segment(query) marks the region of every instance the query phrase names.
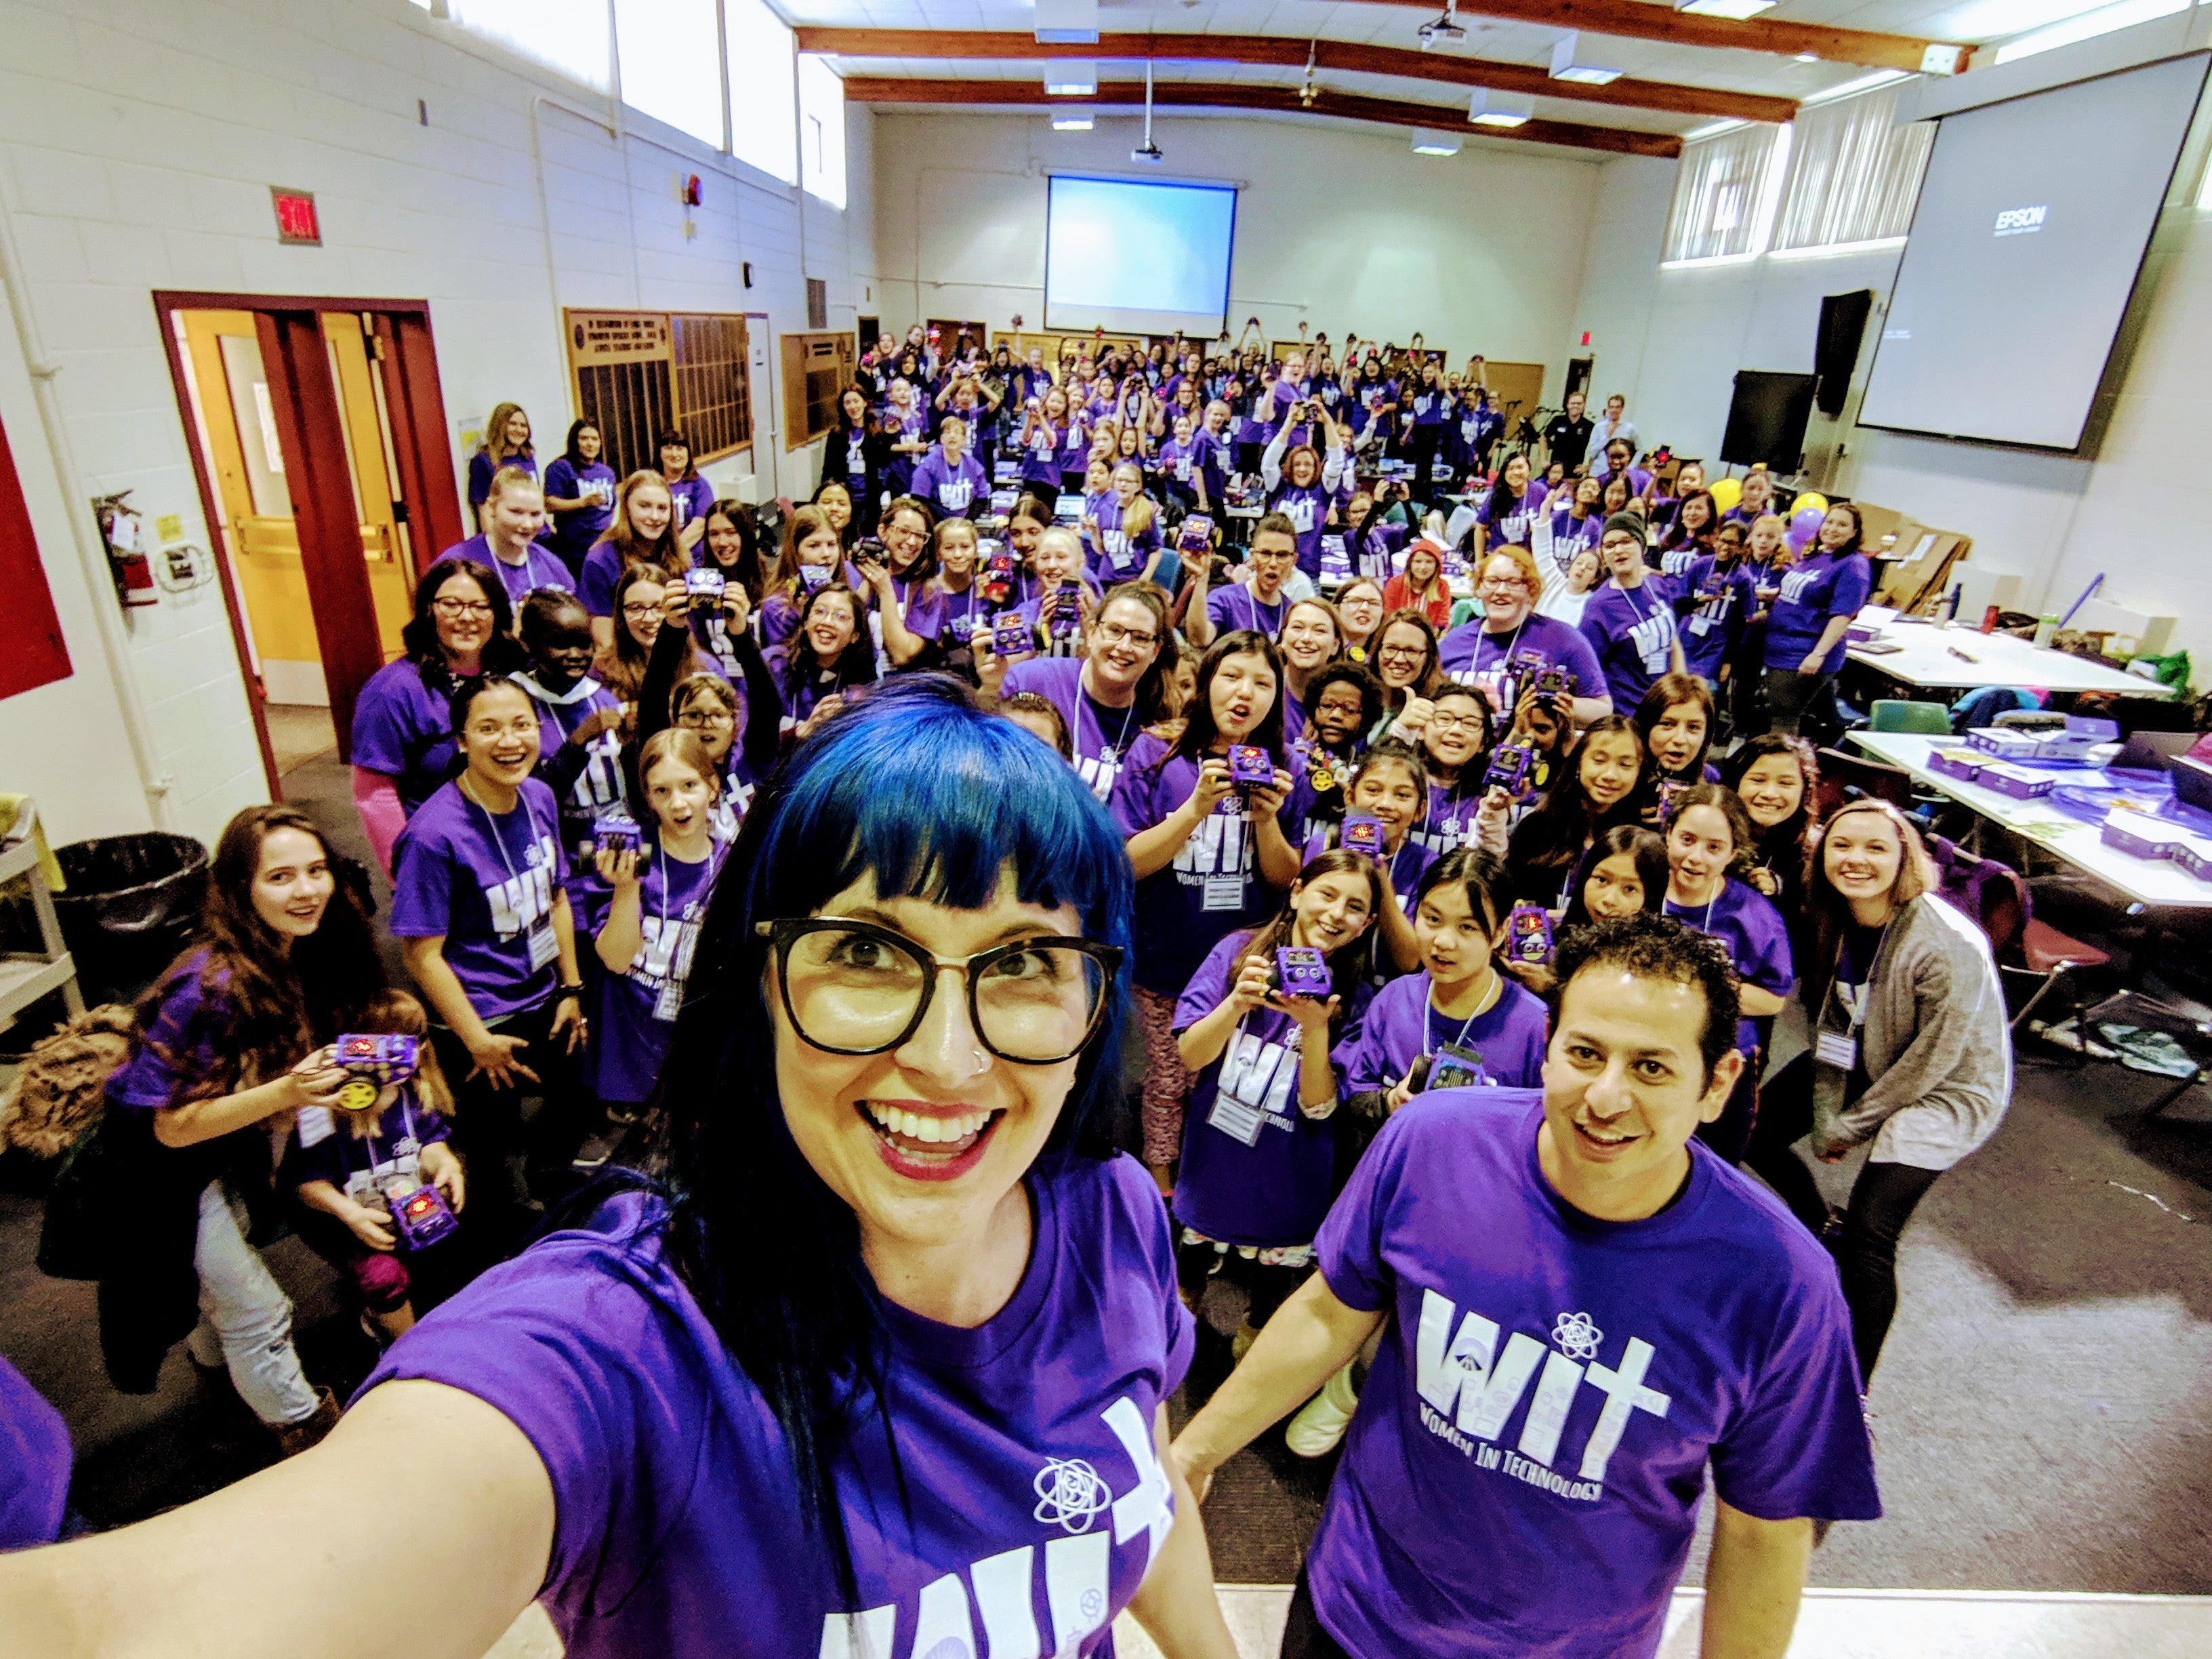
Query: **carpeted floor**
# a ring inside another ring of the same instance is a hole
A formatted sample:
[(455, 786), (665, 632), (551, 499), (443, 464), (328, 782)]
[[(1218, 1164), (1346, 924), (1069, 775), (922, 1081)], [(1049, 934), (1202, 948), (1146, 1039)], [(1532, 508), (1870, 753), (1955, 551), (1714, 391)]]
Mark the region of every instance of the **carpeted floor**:
[[(1904, 1239), (1901, 1311), (1871, 1394), (1887, 1520), (1837, 1528), (1813, 1561), (1816, 1586), (2194, 1594), (2212, 1593), (2212, 1098), (2189, 1097), (2172, 1119), (2146, 1122), (2131, 1115), (2164, 1086), (2154, 1079), (2102, 1065), (2081, 1073), (2025, 1066), (2012, 1115), (1993, 1142), (1936, 1184)], [(64, 1410), (80, 1449), (76, 1502), (98, 1523), (114, 1523), (190, 1498), (257, 1468), (269, 1455), (233, 1396), (198, 1392), (183, 1352), (173, 1354), (156, 1395), (131, 1400), (112, 1393), (100, 1370), (91, 1285), (46, 1279), (34, 1268), (37, 1171), (0, 1160), (0, 1349)], [(1317, 1513), (1328, 1468), (1290, 1457), (1275, 1431), (1221, 1471), (1207, 1510), (1217, 1577), (1225, 1583), (1289, 1583)], [(272, 1251), (272, 1266), (299, 1302), (300, 1343), (311, 1376), (343, 1389), (359, 1379), (372, 1356), (321, 1265), (295, 1240)], [(1206, 1304), (1212, 1329), (1176, 1416), (1224, 1374), (1242, 1292), (1217, 1284)], [(339, 767), (323, 761), (294, 775), (313, 810), (328, 811), (334, 842), (356, 836)], [(1702, 1550), (1686, 1582), (1700, 1582)]]

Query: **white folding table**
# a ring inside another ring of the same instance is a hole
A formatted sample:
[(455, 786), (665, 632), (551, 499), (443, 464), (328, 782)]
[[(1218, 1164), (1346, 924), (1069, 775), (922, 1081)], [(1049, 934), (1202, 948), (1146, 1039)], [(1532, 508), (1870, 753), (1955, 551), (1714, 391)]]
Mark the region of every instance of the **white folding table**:
[(1857, 645), (1848, 649), (1847, 658), (1865, 668), (1915, 688), (1966, 690), (2010, 684), (2067, 693), (2097, 691), (2154, 699), (2171, 699), (2172, 689), (2141, 676), (2120, 672), (2008, 635), (1899, 619), (1885, 624), (1877, 642), (1901, 648), (1872, 653)]

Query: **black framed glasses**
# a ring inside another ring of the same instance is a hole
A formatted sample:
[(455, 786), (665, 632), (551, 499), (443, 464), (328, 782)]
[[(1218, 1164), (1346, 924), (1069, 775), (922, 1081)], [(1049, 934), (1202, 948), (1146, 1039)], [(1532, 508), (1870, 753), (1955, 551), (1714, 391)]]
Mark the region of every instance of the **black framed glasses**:
[(784, 1011), (802, 1038), (815, 1048), (848, 1056), (870, 1055), (896, 1048), (910, 1039), (927, 1012), (943, 971), (957, 971), (964, 979), (970, 1023), (983, 1047), (1001, 1059), (1027, 1066), (1060, 1063), (1077, 1055), (1098, 1028), (1123, 953), (1119, 948), (1076, 938), (1042, 936), (1012, 941), (965, 958), (939, 957), (891, 928), (854, 919), (817, 917), (758, 922), (753, 931), (771, 943)]

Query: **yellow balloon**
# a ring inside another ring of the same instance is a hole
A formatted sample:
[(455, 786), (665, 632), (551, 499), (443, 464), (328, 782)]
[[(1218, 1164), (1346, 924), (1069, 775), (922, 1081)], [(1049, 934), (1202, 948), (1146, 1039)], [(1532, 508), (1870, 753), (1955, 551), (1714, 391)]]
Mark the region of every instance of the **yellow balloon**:
[(1817, 492), (1808, 491), (1801, 493), (1794, 499), (1791, 510), (1793, 518), (1796, 514), (1809, 508), (1818, 509), (1825, 514), (1829, 506), (1828, 499)]
[(1717, 512), (1724, 514), (1735, 508), (1741, 500), (1741, 481), (1734, 477), (1722, 477), (1709, 487)]

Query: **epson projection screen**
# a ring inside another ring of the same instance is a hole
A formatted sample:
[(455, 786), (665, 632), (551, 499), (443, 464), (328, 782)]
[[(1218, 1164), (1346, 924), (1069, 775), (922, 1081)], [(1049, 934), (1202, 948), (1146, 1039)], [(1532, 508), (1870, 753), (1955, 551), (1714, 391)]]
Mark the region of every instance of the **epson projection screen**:
[(1105, 329), (1119, 332), (1185, 333), (1210, 338), (1225, 327), (1237, 191), (1234, 187), (1056, 175), (1049, 179), (1045, 265), (1045, 327), (1056, 330)]
[(1863, 425), (1933, 435), (2063, 450), (2077, 449), (2206, 76), (2207, 55), (2199, 52), (1942, 118), (1858, 417)]

